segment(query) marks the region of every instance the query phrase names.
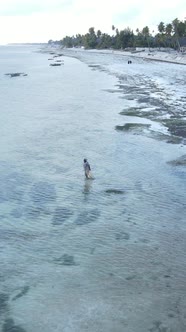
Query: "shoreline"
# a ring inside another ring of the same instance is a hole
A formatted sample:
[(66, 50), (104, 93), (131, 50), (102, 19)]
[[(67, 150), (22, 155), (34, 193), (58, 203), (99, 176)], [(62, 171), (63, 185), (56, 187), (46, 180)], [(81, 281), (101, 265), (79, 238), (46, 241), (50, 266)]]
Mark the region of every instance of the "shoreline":
[(55, 53), (68, 51), (73, 52), (86, 52), (90, 53), (109, 54), (118, 55), (127, 57), (131, 58), (131, 57), (140, 59), (145, 60), (146, 60), (169, 63), (181, 65), (186, 65), (186, 53), (179, 53), (176, 51), (170, 50), (172, 51), (151, 50), (153, 51), (145, 50), (141, 51), (141, 50), (133, 52), (127, 51), (116, 50), (100, 49), (101, 50), (96, 49), (92, 49), (70, 48), (62, 48), (48, 47), (48, 46), (45, 48), (40, 50), (42, 51), (49, 52), (55, 52)]
[(171, 52), (171, 53), (163, 51), (155, 51), (151, 52), (145, 51), (137, 51), (134, 53), (127, 51), (112, 50), (108, 50), (104, 49), (106, 50), (83, 50), (85, 51), (97, 53), (108, 54), (119, 55), (128, 57), (141, 58), (142, 60), (146, 60), (169, 63), (182, 65), (186, 65), (186, 54), (179, 54), (175, 51)]

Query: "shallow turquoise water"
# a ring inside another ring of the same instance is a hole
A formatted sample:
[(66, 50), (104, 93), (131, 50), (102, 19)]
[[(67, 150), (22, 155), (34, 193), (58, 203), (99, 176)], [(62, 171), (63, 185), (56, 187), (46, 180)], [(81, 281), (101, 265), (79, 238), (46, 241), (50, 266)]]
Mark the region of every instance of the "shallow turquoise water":
[[(79, 60), (68, 55), (64, 57), (64, 65), (60, 67), (49, 67), (49, 54), (35, 52), (34, 48), (2, 47), (0, 51), (1, 62), (0, 75), (1, 114), (0, 175), (1, 180), (0, 197), (0, 305), (1, 327), (3, 332), (15, 325), (19, 331), (92, 331), (125, 331), (129, 332), (162, 331), (183, 332), (185, 325), (185, 257), (186, 175), (184, 167), (174, 167), (167, 163), (185, 154), (185, 144), (172, 145), (152, 138), (147, 135), (118, 132), (114, 127), (132, 121), (118, 113), (136, 102), (127, 99), (117, 86), (121, 76), (127, 72), (125, 79), (128, 85), (142, 86), (156, 97), (160, 87), (164, 92), (164, 102), (172, 105), (179, 94), (179, 103), (174, 109), (185, 106), (181, 101), (184, 94), (183, 84), (178, 82), (177, 75), (182, 83), (185, 76), (180, 66), (136, 62), (130, 71), (123, 59), (83, 53)], [(88, 181), (83, 178), (83, 157), (88, 158), (96, 180)], [(5, 75), (6, 72), (27, 72), (27, 77), (11, 78)], [(166, 96), (175, 81), (175, 92), (168, 100)], [(94, 68), (89, 64), (100, 64), (101, 68)], [(144, 65), (146, 74), (142, 76)]]

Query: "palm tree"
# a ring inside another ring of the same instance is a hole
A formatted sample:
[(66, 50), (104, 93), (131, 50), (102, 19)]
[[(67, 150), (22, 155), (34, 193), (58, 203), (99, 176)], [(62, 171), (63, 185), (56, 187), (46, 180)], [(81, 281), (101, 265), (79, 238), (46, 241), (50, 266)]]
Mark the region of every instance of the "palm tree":
[(112, 31), (116, 30), (115, 29), (115, 26), (113, 24), (112, 26)]
[(161, 45), (165, 46), (165, 33), (164, 35), (165, 31), (165, 26), (164, 22), (160, 22), (158, 26), (158, 30), (159, 32), (157, 36), (157, 38), (159, 45), (163, 44)]
[(101, 30), (98, 30), (97, 33), (97, 37), (100, 38), (102, 34)]
[(173, 27), (171, 23), (170, 23), (166, 25), (165, 29), (165, 33), (169, 36), (171, 36), (172, 30), (173, 32)]
[(174, 33), (175, 41), (178, 47), (178, 50), (180, 50), (180, 46), (178, 37), (179, 37), (178, 31), (178, 27), (180, 22), (177, 18), (173, 20), (172, 23)]
[(158, 26), (158, 30), (162, 35), (165, 31), (165, 27), (164, 22), (160, 22)]
[(148, 26), (145, 26), (142, 30), (142, 34), (144, 37), (144, 41), (146, 41), (149, 49), (150, 49), (149, 43), (150, 31)]
[(165, 28), (166, 40), (168, 46), (170, 47), (171, 43), (171, 36), (173, 29), (173, 27), (171, 23), (170, 23), (168, 24), (167, 24)]

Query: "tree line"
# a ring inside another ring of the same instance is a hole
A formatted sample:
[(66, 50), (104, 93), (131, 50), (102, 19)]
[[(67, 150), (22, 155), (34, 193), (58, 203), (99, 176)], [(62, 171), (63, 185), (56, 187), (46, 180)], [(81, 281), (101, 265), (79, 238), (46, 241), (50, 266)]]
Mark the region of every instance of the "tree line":
[(111, 48), (116, 49), (120, 49), (142, 47), (169, 47), (180, 50), (180, 41), (184, 40), (184, 37), (186, 37), (186, 20), (181, 21), (176, 18), (171, 23), (165, 24), (164, 22), (160, 22), (157, 27), (158, 27), (158, 31), (154, 36), (154, 31), (150, 32), (149, 26), (145, 26), (142, 30), (136, 29), (135, 33), (128, 27), (120, 31), (112, 24), (112, 35), (104, 33), (99, 30), (96, 32), (94, 27), (89, 28), (88, 33), (84, 34), (86, 35), (77, 34), (74, 36), (65, 36), (62, 40), (54, 42), (51, 40), (49, 40), (48, 44), (55, 43), (60, 43), (62, 46), (70, 48), (73, 47), (84, 47), (88, 49), (107, 49)]

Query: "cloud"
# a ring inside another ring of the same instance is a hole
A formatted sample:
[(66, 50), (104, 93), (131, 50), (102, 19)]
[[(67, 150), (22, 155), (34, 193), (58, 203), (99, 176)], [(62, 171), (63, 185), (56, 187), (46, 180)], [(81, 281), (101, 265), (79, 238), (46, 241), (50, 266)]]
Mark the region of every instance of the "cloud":
[(128, 27), (135, 31), (137, 27), (141, 30), (145, 25), (149, 26), (150, 30), (156, 30), (158, 24), (162, 21), (166, 24), (171, 22), (174, 18), (178, 17), (182, 21), (186, 15), (184, 14), (185, 6), (185, 0), (178, 0), (174, 2), (158, 0), (155, 2), (151, 0), (129, 0), (96, 0), (92, 1), (84, 0), (0, 0), (0, 30), (4, 32), (0, 36), (0, 43), (11, 42), (46, 42), (50, 39), (58, 40), (67, 35), (71, 36), (78, 33), (85, 34), (91, 26), (106, 33), (112, 34), (112, 25), (121, 30)]
[(40, 13), (49, 13), (56, 12), (60, 10), (65, 10), (70, 9), (73, 4), (76, 0), (0, 0), (0, 16), (19, 16), (30, 15)]

